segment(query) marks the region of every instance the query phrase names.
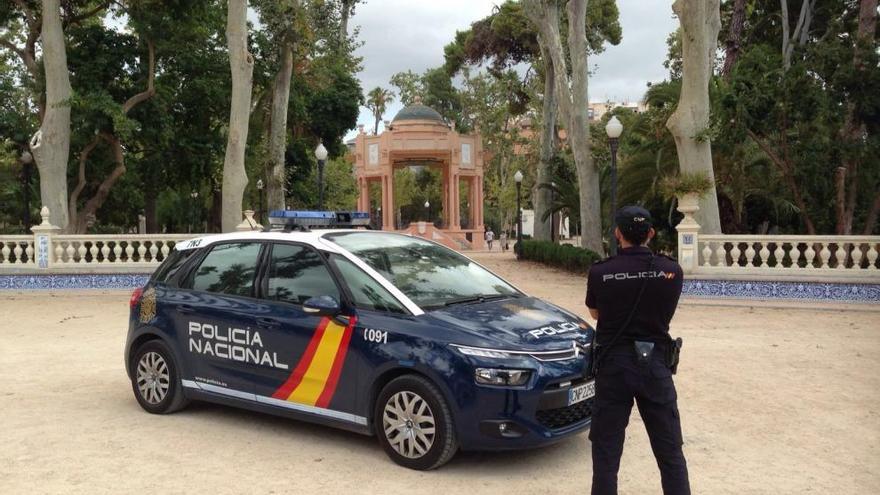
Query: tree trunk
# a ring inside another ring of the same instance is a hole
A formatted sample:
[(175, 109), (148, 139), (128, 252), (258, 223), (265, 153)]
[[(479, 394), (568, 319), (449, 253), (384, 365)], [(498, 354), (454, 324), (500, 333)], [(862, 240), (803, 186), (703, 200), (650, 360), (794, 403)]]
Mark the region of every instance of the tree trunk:
[(285, 157), (287, 145), (287, 116), (293, 64), (293, 50), (289, 43), (285, 41), (281, 53), (281, 65), (276, 75), (273, 88), (269, 145), (270, 164), (266, 189), (268, 210), (283, 210), (285, 206), (286, 173), (285, 164)]
[[(844, 158), (842, 164), (834, 171), (836, 231), (837, 235), (847, 235), (852, 232), (853, 220), (858, 197), (858, 170), (861, 156), (848, 154)], [(874, 40), (876, 33), (876, 23), (878, 0), (862, 0), (860, 4), (859, 19), (856, 40), (853, 51), (853, 65), (856, 71), (863, 73), (866, 69), (863, 62), (863, 53), (874, 49)], [(840, 132), (842, 140), (851, 145), (843, 148), (856, 149), (862, 148), (857, 145), (866, 132), (865, 123), (858, 117), (856, 102), (848, 101), (846, 105), (847, 113), (843, 127)]]
[(712, 184), (709, 191), (701, 197), (698, 210), (695, 216), (701, 227), (701, 232), (709, 234), (721, 234), (721, 228), (710, 141), (708, 136), (699, 136), (709, 128), (710, 105), (708, 88), (714, 62), (720, 25), (720, 0), (675, 0), (673, 9), (680, 21), (682, 32), (682, 88), (678, 106), (667, 122), (667, 126), (675, 140), (681, 173), (698, 173), (706, 175)]
[[(556, 146), (556, 106), (557, 106), (553, 65), (545, 62), (545, 76), (543, 100), (543, 123), (540, 156), (537, 171), (537, 185), (533, 198), (535, 210), (534, 238), (538, 240), (552, 240), (552, 217), (543, 218), (545, 214), (551, 207), (551, 199), (552, 191), (542, 185), (552, 182), (551, 166)], [(546, 51), (542, 47), (542, 57), (545, 61), (549, 61), (549, 57)]]
[(352, 6), (358, 0), (342, 0), (341, 5), (340, 26), (339, 33), (340, 41), (344, 43), (348, 35), (348, 26), (351, 13)]
[(589, 138), (589, 124), (587, 119), (588, 99), (588, 67), (586, 35), (586, 0), (570, 0), (568, 4), (569, 28), (568, 39), (572, 64), (571, 99), (565, 101), (566, 106), (570, 100), (569, 119), (570, 141), (578, 174), (582, 231), (582, 246), (598, 253), (603, 253), (600, 184), (599, 172), (592, 160)]
[(148, 186), (144, 192), (144, 200), (145, 204), (144, 211), (144, 215), (146, 219), (146, 233), (153, 234), (159, 232), (157, 205), (158, 194), (155, 188)]
[(727, 39), (726, 43), (724, 64), (721, 73), (725, 80), (729, 80), (730, 74), (740, 52), (742, 32), (744, 26), (745, 16), (745, 6), (746, 0), (734, 0), (733, 11)]
[(124, 153), (121, 142), (116, 136), (108, 134), (102, 136), (110, 145), (113, 153), (114, 161), (116, 165), (110, 174), (103, 180), (95, 194), (87, 201), (77, 218), (76, 223), (71, 222), (71, 227), (67, 230), (77, 234), (83, 234), (87, 232), (89, 218), (94, 217), (97, 211), (103, 204), (108, 196), (111, 189), (118, 180), (126, 171)]
[(46, 108), (40, 128), (31, 139), (30, 148), (35, 159), (40, 176), (41, 202), (50, 209), (50, 222), (54, 225), (66, 229), (69, 222), (68, 209), (67, 171), (70, 143), (70, 105), (71, 89), (67, 64), (65, 41), (62, 29), (59, 0), (44, 0), (42, 4), (42, 49), (46, 91)]
[(247, 141), (254, 61), (247, 48), (247, 0), (229, 0), (226, 31), (232, 79), (232, 86), (228, 137), (223, 170), (222, 195), (222, 214), (221, 227), (224, 232), (231, 232), (242, 220), (242, 201), (244, 191), (248, 182), (244, 162)]
[(870, 210), (868, 214), (863, 232), (863, 235), (872, 235), (877, 223), (878, 217), (880, 214), (880, 184), (875, 189), (876, 193)]
[(581, 246), (599, 253), (604, 252), (600, 211), (601, 207), (598, 170), (594, 166), (590, 152), (589, 131), (587, 116), (588, 101), (586, 27), (586, 0), (569, 0), (568, 7), (569, 28), (568, 39), (569, 52), (571, 56), (571, 80), (566, 76), (568, 72), (559, 27), (559, 9), (557, 0), (530, 0), (524, 4), (527, 15), (538, 28), (540, 44), (550, 59), (545, 62), (553, 65), (555, 88), (559, 114), (563, 122), (567, 124), (568, 138), (574, 157), (580, 190)]

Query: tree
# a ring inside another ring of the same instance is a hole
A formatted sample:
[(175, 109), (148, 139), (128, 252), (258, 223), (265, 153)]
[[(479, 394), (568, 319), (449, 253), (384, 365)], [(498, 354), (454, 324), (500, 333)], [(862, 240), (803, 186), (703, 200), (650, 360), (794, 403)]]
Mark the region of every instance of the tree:
[(266, 20), (273, 44), (276, 48), (277, 69), (271, 89), (272, 100), (270, 113), (269, 138), (269, 161), (266, 172), (267, 179), (266, 188), (267, 206), (269, 210), (283, 210), (285, 206), (285, 185), (286, 181), (285, 160), (288, 130), (287, 126), (288, 110), (294, 61), (295, 18), (300, 14), (298, 0), (284, 0), (280, 1), (260, 2), (262, 18)]
[(386, 110), (388, 104), (389, 104), (393, 101), (394, 95), (392, 91), (379, 87), (374, 87), (366, 96), (366, 105), (373, 115), (375, 120), (374, 127), (374, 135), (378, 135), (378, 126)]
[(223, 169), (222, 194), (222, 231), (227, 232), (232, 231), (242, 221), (242, 199), (244, 190), (248, 182), (244, 162), (246, 147), (251, 100), (254, 59), (248, 50), (247, 29), (247, 0), (229, 0), (226, 31), (232, 80), (232, 89), (227, 146)]
[(720, 29), (720, 0), (676, 0), (672, 8), (680, 20), (682, 33), (682, 91), (677, 108), (668, 121), (667, 126), (675, 139), (681, 172), (705, 174), (714, 185), (700, 200), (700, 208), (695, 216), (703, 232), (711, 234), (722, 233), (712, 163), (712, 153), (710, 137), (708, 132), (710, 119), (709, 82), (712, 75), (718, 36)]
[(69, 77), (64, 36), (61, 21), (59, 0), (43, 0), (42, 5), (42, 28), (41, 32), (46, 101), (45, 111), (40, 128), (31, 139), (30, 146), (40, 174), (41, 196), (42, 205), (49, 207), (51, 224), (67, 229), (69, 221), (68, 212), (67, 171), (70, 143), (70, 101), (72, 90)]
[(524, 4), (526, 13), (538, 29), (540, 45), (546, 56), (545, 63), (552, 64), (559, 115), (567, 125), (568, 135), (576, 166), (580, 196), (581, 245), (596, 252), (603, 252), (599, 174), (590, 154), (589, 127), (585, 110), (588, 106), (588, 82), (586, 20), (586, 0), (569, 0), (567, 5), (568, 19), (568, 52), (571, 66), (566, 65), (566, 54), (561, 40), (559, 6), (556, 0), (526, 0)]

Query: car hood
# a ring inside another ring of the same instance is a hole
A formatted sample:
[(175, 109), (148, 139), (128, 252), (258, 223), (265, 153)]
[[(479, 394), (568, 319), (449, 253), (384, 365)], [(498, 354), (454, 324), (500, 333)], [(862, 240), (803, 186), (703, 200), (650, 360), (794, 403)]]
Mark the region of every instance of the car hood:
[(572, 341), (587, 342), (592, 338), (592, 328), (576, 315), (536, 298), (526, 296), (480, 303), (460, 304), (429, 312), (430, 316), (439, 320), (447, 326), (452, 326), (466, 335), (461, 344), (515, 350), (555, 350), (571, 346)]

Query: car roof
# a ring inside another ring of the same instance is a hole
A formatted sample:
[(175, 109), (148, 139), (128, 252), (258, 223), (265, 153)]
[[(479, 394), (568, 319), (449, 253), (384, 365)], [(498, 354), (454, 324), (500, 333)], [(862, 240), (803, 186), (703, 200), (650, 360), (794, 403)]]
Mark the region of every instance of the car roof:
[(341, 233), (366, 233), (370, 232), (388, 234), (393, 234), (410, 237), (405, 234), (383, 231), (375, 231), (359, 229), (321, 229), (309, 231), (248, 231), (219, 234), (212, 234), (178, 242), (174, 247), (177, 250), (182, 251), (202, 248), (219, 242), (232, 241), (284, 241), (304, 243), (332, 252), (339, 252), (343, 250), (335, 244), (323, 238), (326, 234)]

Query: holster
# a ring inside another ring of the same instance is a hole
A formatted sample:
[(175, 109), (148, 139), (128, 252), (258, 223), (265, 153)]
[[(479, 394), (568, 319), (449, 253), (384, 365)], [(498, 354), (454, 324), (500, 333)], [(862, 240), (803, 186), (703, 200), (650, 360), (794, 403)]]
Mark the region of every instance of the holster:
[(668, 347), (666, 359), (666, 363), (673, 375), (677, 373), (677, 369), (680, 359), (680, 355), (683, 344), (683, 339), (679, 337), (675, 339), (670, 339), (670, 344)]

